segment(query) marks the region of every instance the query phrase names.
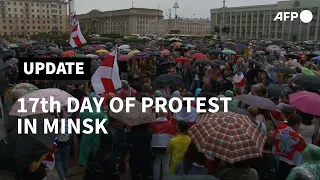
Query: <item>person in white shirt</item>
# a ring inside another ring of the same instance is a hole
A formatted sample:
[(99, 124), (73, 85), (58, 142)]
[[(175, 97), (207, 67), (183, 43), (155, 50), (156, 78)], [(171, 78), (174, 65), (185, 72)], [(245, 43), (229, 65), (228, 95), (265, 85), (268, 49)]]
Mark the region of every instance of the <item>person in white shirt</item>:
[(304, 139), (306, 143), (312, 144), (312, 140), (313, 136), (316, 134), (316, 129), (314, 124), (312, 124), (312, 120), (314, 116), (309, 114), (304, 113), (300, 113), (300, 114), (302, 117), (302, 123), (299, 129), (299, 132)]

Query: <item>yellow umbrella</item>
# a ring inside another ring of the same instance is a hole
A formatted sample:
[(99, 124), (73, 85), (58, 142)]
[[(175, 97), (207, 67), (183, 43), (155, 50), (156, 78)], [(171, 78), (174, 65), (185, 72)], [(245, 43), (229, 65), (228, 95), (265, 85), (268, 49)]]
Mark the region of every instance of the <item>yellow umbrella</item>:
[(99, 49), (101, 50), (97, 50), (96, 53), (108, 53), (108, 51), (104, 49)]
[(127, 54), (128, 56), (132, 56), (140, 52), (139, 50), (134, 50), (132, 51)]

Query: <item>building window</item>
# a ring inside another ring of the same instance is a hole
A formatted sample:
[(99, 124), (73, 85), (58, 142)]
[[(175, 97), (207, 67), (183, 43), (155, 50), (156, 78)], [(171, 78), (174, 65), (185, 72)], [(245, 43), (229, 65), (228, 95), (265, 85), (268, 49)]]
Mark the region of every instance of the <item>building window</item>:
[(27, 29), (30, 29), (29, 25), (28, 27), (27, 25)]
[(60, 30), (62, 30), (62, 26), (60, 26)]
[(8, 11), (11, 11), (11, 8), (8, 8)]
[(6, 26), (3, 26), (3, 29), (6, 29)]
[(23, 12), (23, 9), (20, 9), (20, 12)]
[(11, 19), (11, 14), (9, 14), (8, 15)]
[(38, 22), (39, 25), (41, 23), (39, 19)]
[(34, 12), (34, 9), (31, 9), (32, 12)]
[(44, 24), (47, 22), (43, 21), (43, 25)]
[(59, 9), (59, 13), (62, 14), (62, 11), (60, 10)]
[(33, 29), (35, 29), (35, 26), (33, 26)]
[(59, 5), (59, 9), (63, 8), (61, 7), (63, 6)]
[(47, 21), (48, 24), (50, 24), (50, 21)]
[(6, 23), (6, 20), (3, 20), (3, 23)]
[(9, 23), (12, 23), (12, 20), (9, 20)]
[(29, 20), (27, 20), (28, 25), (29, 24)]
[(50, 17), (48, 14), (47, 16), (48, 20)]
[(39, 7), (39, 4), (37, 2), (37, 7)]
[(47, 14), (51, 13), (49, 12), (51, 11), (47, 10)]
[(31, 2), (31, 6), (34, 6), (33, 2), (32, 4)]
[(57, 4), (51, 4), (51, 8), (57, 8)]
[(26, 15), (26, 18), (29, 19), (29, 15)]
[(62, 21), (60, 21), (60, 24), (62, 24)]
[(46, 29), (44, 25), (43, 27), (44, 31)]
[(32, 15), (32, 18), (34, 18), (34, 15)]
[(49, 4), (47, 4), (46, 7), (49, 8)]
[(45, 10), (42, 10), (43, 13), (45, 13)]
[(21, 20), (21, 23), (24, 23), (24, 20)]
[(45, 18), (45, 15), (43, 15), (43, 18)]
[(2, 18), (5, 18), (5, 14), (2, 14)]
[(37, 10), (38, 14), (40, 11), (38, 8)]
[(22, 18), (25, 16), (21, 15), (21, 19)]
[[(42, 4), (42, 7), (44, 7), (44, 4)], [(39, 29), (40, 29), (40, 28), (39, 27)]]
[(24, 26), (21, 26), (21, 29), (24, 29)]
[(32, 22), (33, 23), (35, 23), (34, 19)]
[(25, 3), (25, 6), (28, 7), (29, 5), (29, 3)]
[(37, 15), (37, 18), (40, 19), (40, 15)]
[(16, 2), (12, 3), (15, 5), (16, 5)]
[(51, 10), (51, 13), (57, 13), (59, 11), (55, 10)]
[(38, 26), (38, 29), (40, 29), (40, 26)]
[(12, 29), (12, 26), (10, 26), (10, 29)]
[(50, 26), (46, 27), (49, 29), (50, 29)]
[(7, 5), (10, 5), (10, 2), (7, 2)]

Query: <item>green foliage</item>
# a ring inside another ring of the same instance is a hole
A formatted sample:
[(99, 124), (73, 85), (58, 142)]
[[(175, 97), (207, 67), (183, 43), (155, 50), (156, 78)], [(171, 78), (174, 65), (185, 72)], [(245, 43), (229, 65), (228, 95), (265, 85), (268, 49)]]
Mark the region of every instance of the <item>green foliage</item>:
[(112, 38), (120, 39), (124, 37), (125, 36), (123, 36), (119, 34), (102, 34), (101, 37), (105, 37)]

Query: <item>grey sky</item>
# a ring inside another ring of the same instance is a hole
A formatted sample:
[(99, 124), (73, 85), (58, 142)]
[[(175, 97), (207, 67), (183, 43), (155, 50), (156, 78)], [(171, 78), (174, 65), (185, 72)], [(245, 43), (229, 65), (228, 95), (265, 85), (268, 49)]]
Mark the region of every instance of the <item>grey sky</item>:
[[(190, 18), (206, 18), (210, 17), (210, 9), (214, 8), (218, 8), (222, 7), (223, 0), (178, 0), (179, 6), (181, 7), (177, 10), (177, 14), (179, 17)], [(91, 10), (96, 9), (103, 11), (121, 9), (131, 8), (132, 4), (132, 0), (75, 0), (75, 8), (77, 14), (87, 13)], [(134, 7), (141, 8), (152, 8), (157, 9), (159, 3), (160, 8), (164, 13), (165, 18), (169, 17), (165, 14), (168, 14), (168, 9), (173, 7), (174, 0), (133, 0)], [(269, 4), (273, 4), (277, 2), (277, 0), (243, 0), (245, 1), (237, 0), (226, 0), (226, 7), (243, 6), (254, 5)], [(172, 10), (172, 18), (174, 15), (174, 10)]]

